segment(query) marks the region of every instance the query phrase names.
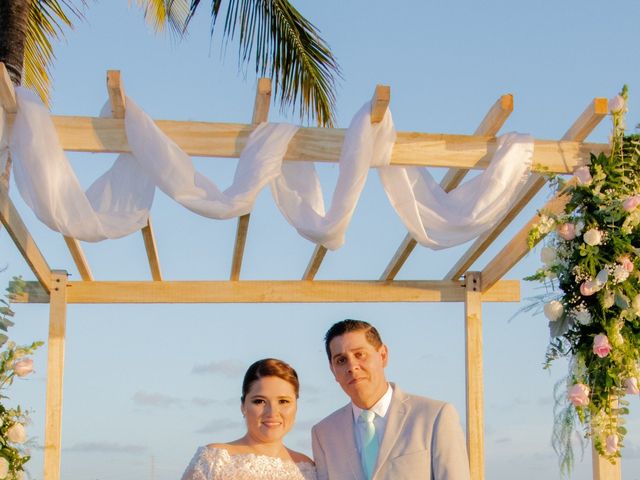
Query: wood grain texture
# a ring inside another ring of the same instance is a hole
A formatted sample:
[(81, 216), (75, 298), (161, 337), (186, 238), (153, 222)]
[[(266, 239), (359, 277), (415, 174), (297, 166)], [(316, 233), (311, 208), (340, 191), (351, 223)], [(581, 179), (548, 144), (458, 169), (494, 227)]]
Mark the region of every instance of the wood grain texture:
[(65, 242), (72, 256), (72, 258), (81, 276), (82, 280), (87, 281), (93, 281), (94, 279), (89, 265), (83, 250), (78, 240), (74, 238), (63, 236)]

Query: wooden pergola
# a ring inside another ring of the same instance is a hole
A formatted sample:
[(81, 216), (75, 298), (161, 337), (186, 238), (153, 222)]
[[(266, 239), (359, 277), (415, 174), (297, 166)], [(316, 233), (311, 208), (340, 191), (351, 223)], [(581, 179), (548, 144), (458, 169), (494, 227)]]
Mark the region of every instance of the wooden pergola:
[[(535, 173), (522, 190), (511, 209), (498, 224), (475, 240), (442, 279), (395, 280), (396, 276), (416, 246), (416, 242), (408, 233), (379, 278), (356, 281), (314, 280), (328, 250), (318, 245), (299, 281), (245, 281), (240, 278), (245, 243), (251, 215), (239, 216), (229, 279), (212, 281), (170, 281), (163, 278), (151, 220), (141, 229), (152, 279), (143, 281), (103, 281), (95, 280), (78, 239), (64, 237), (82, 280), (69, 282), (66, 270), (52, 270), (26, 227), (8, 194), (8, 184), (0, 184), (0, 219), (37, 279), (17, 301), (50, 304), (44, 458), (44, 480), (60, 479), (62, 404), (66, 314), (68, 304), (153, 303), (255, 303), (392, 302), (465, 302), (466, 384), (466, 432), (472, 480), (484, 480), (484, 428), (482, 302), (516, 302), (520, 300), (520, 282), (501, 278), (528, 252), (527, 235), (538, 216), (531, 218), (481, 271), (472, 271), (474, 263), (545, 184), (545, 178)], [(399, 131), (391, 160), (392, 165), (412, 165), (449, 168), (440, 185), (447, 191), (457, 187), (470, 169), (485, 169), (496, 148), (496, 135), (513, 110), (513, 96), (509, 94), (500, 97), (490, 109), (473, 135), (449, 135)], [(159, 120), (155, 123), (187, 153), (194, 156), (238, 158), (250, 134), (258, 123), (267, 121), (271, 94), (271, 81), (259, 79), (251, 124), (239, 124)], [(108, 71), (107, 87), (111, 103), (112, 118), (52, 116), (63, 149), (67, 151), (112, 153), (130, 152), (124, 128), (125, 99), (119, 71)], [(583, 143), (587, 136), (608, 113), (608, 104), (605, 98), (594, 98), (560, 140), (535, 140), (534, 170), (570, 174), (577, 167), (588, 163), (590, 153), (607, 152), (608, 144)], [(345, 129), (301, 128), (290, 144), (284, 161), (338, 162)], [(15, 91), (4, 67), (0, 63), (0, 104), (5, 110), (10, 129), (17, 110)], [(593, 452), (593, 479), (620, 480), (620, 463), (614, 466)], [(390, 90), (388, 86), (377, 86), (371, 104), (372, 122), (379, 122), (389, 106)], [(539, 209), (559, 212), (565, 207), (566, 197), (556, 196)]]

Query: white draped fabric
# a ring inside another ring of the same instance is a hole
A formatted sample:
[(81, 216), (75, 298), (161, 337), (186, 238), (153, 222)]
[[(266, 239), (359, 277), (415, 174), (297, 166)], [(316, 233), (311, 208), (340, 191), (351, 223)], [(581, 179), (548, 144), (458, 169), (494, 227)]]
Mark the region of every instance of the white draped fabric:
[(495, 156), (487, 170), (449, 193), (445, 193), (424, 168), (389, 166), (396, 135), (390, 111), (380, 123), (371, 124), (369, 101), (358, 111), (347, 130), (340, 158), (338, 179), (329, 210), (325, 209), (320, 182), (312, 162), (282, 162), (290, 141), (298, 129), (297, 125), (261, 123), (251, 134), (240, 156), (232, 184), (224, 192), (212, 181), (196, 170), (190, 157), (158, 128), (153, 121), (130, 98), (126, 99), (125, 128), (132, 154), (120, 155), (111, 168), (84, 192), (60, 145), (54, 125), (47, 110), (33, 92), (16, 87), (18, 109), (11, 134), (7, 139), (4, 118), (0, 119), (0, 161), (9, 149), (13, 159), (14, 178), (21, 195), (39, 219), (51, 228), (67, 236), (87, 241), (121, 237), (140, 229), (146, 224), (156, 187), (191, 211), (210, 218), (226, 219), (250, 213), (260, 190), (270, 183), (275, 202), (287, 220), (304, 237), (329, 249), (337, 249), (343, 244), (346, 231), (371, 167), (378, 167), (387, 196), (415, 239), (423, 245), (438, 249), (462, 243), (478, 235), (497, 222), (509, 207), (529, 172), (533, 150), (532, 139), (525, 135), (510, 134), (500, 138)]
[(496, 152), (488, 168), (478, 175), (449, 192), (445, 192), (424, 167), (387, 167), (379, 169), (379, 174), (386, 193), (391, 203), (414, 239), (422, 245), (434, 249), (448, 248), (471, 240), (496, 224), (506, 213), (529, 176), (533, 154), (533, 139), (528, 135), (509, 133), (498, 138)]
[(338, 249), (344, 242), (344, 236), (369, 172), (371, 166), (388, 165), (396, 136), (391, 115), (388, 110), (380, 123), (371, 124), (370, 105), (368, 101), (355, 115), (346, 133), (339, 162), (339, 175), (329, 211), (325, 213), (325, 207), (320, 183), (313, 164), (309, 162), (287, 162), (283, 164), (282, 174), (272, 182), (272, 192), (276, 203), (287, 220), (304, 237), (331, 250)]

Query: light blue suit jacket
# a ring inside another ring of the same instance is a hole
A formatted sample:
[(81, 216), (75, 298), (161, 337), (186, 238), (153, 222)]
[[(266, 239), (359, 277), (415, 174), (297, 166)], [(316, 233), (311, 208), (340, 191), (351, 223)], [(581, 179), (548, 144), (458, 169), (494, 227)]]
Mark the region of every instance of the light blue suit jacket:
[[(405, 393), (392, 383), (394, 391), (387, 415), (387, 420), (372, 480), (470, 480), (469, 466), (464, 437), (457, 412), (451, 404)], [(352, 408), (350, 403), (324, 419), (312, 428), (313, 452), (318, 474), (318, 480), (365, 480), (356, 444)]]

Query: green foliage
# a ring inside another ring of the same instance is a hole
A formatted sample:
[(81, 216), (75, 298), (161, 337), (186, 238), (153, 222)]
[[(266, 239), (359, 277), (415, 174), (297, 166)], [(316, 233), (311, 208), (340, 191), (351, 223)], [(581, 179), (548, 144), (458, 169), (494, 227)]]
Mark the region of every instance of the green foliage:
[[(591, 438), (597, 450), (612, 461), (619, 457), (626, 432), (622, 418), (629, 410), (624, 395), (635, 391), (640, 378), (640, 138), (636, 135), (624, 135), (624, 118), (627, 92), (625, 86), (619, 98), (612, 100), (612, 104), (621, 106), (612, 113), (613, 129), (610, 154), (591, 155), (590, 165), (576, 170), (575, 181), (567, 184), (556, 182), (556, 191), (564, 190), (569, 197), (564, 213), (557, 215), (547, 213), (531, 230), (528, 243), (531, 247), (546, 236), (547, 264), (526, 280), (542, 281), (556, 287), (555, 305), (547, 304), (551, 337), (547, 350), (545, 369), (557, 358), (566, 357), (571, 359), (571, 368), (556, 397), (555, 427), (552, 442), (558, 454), (562, 473), (570, 471), (574, 459), (572, 450), (576, 420), (583, 424), (585, 437)], [(566, 390), (574, 386), (587, 387), (588, 399), (568, 401)]]

